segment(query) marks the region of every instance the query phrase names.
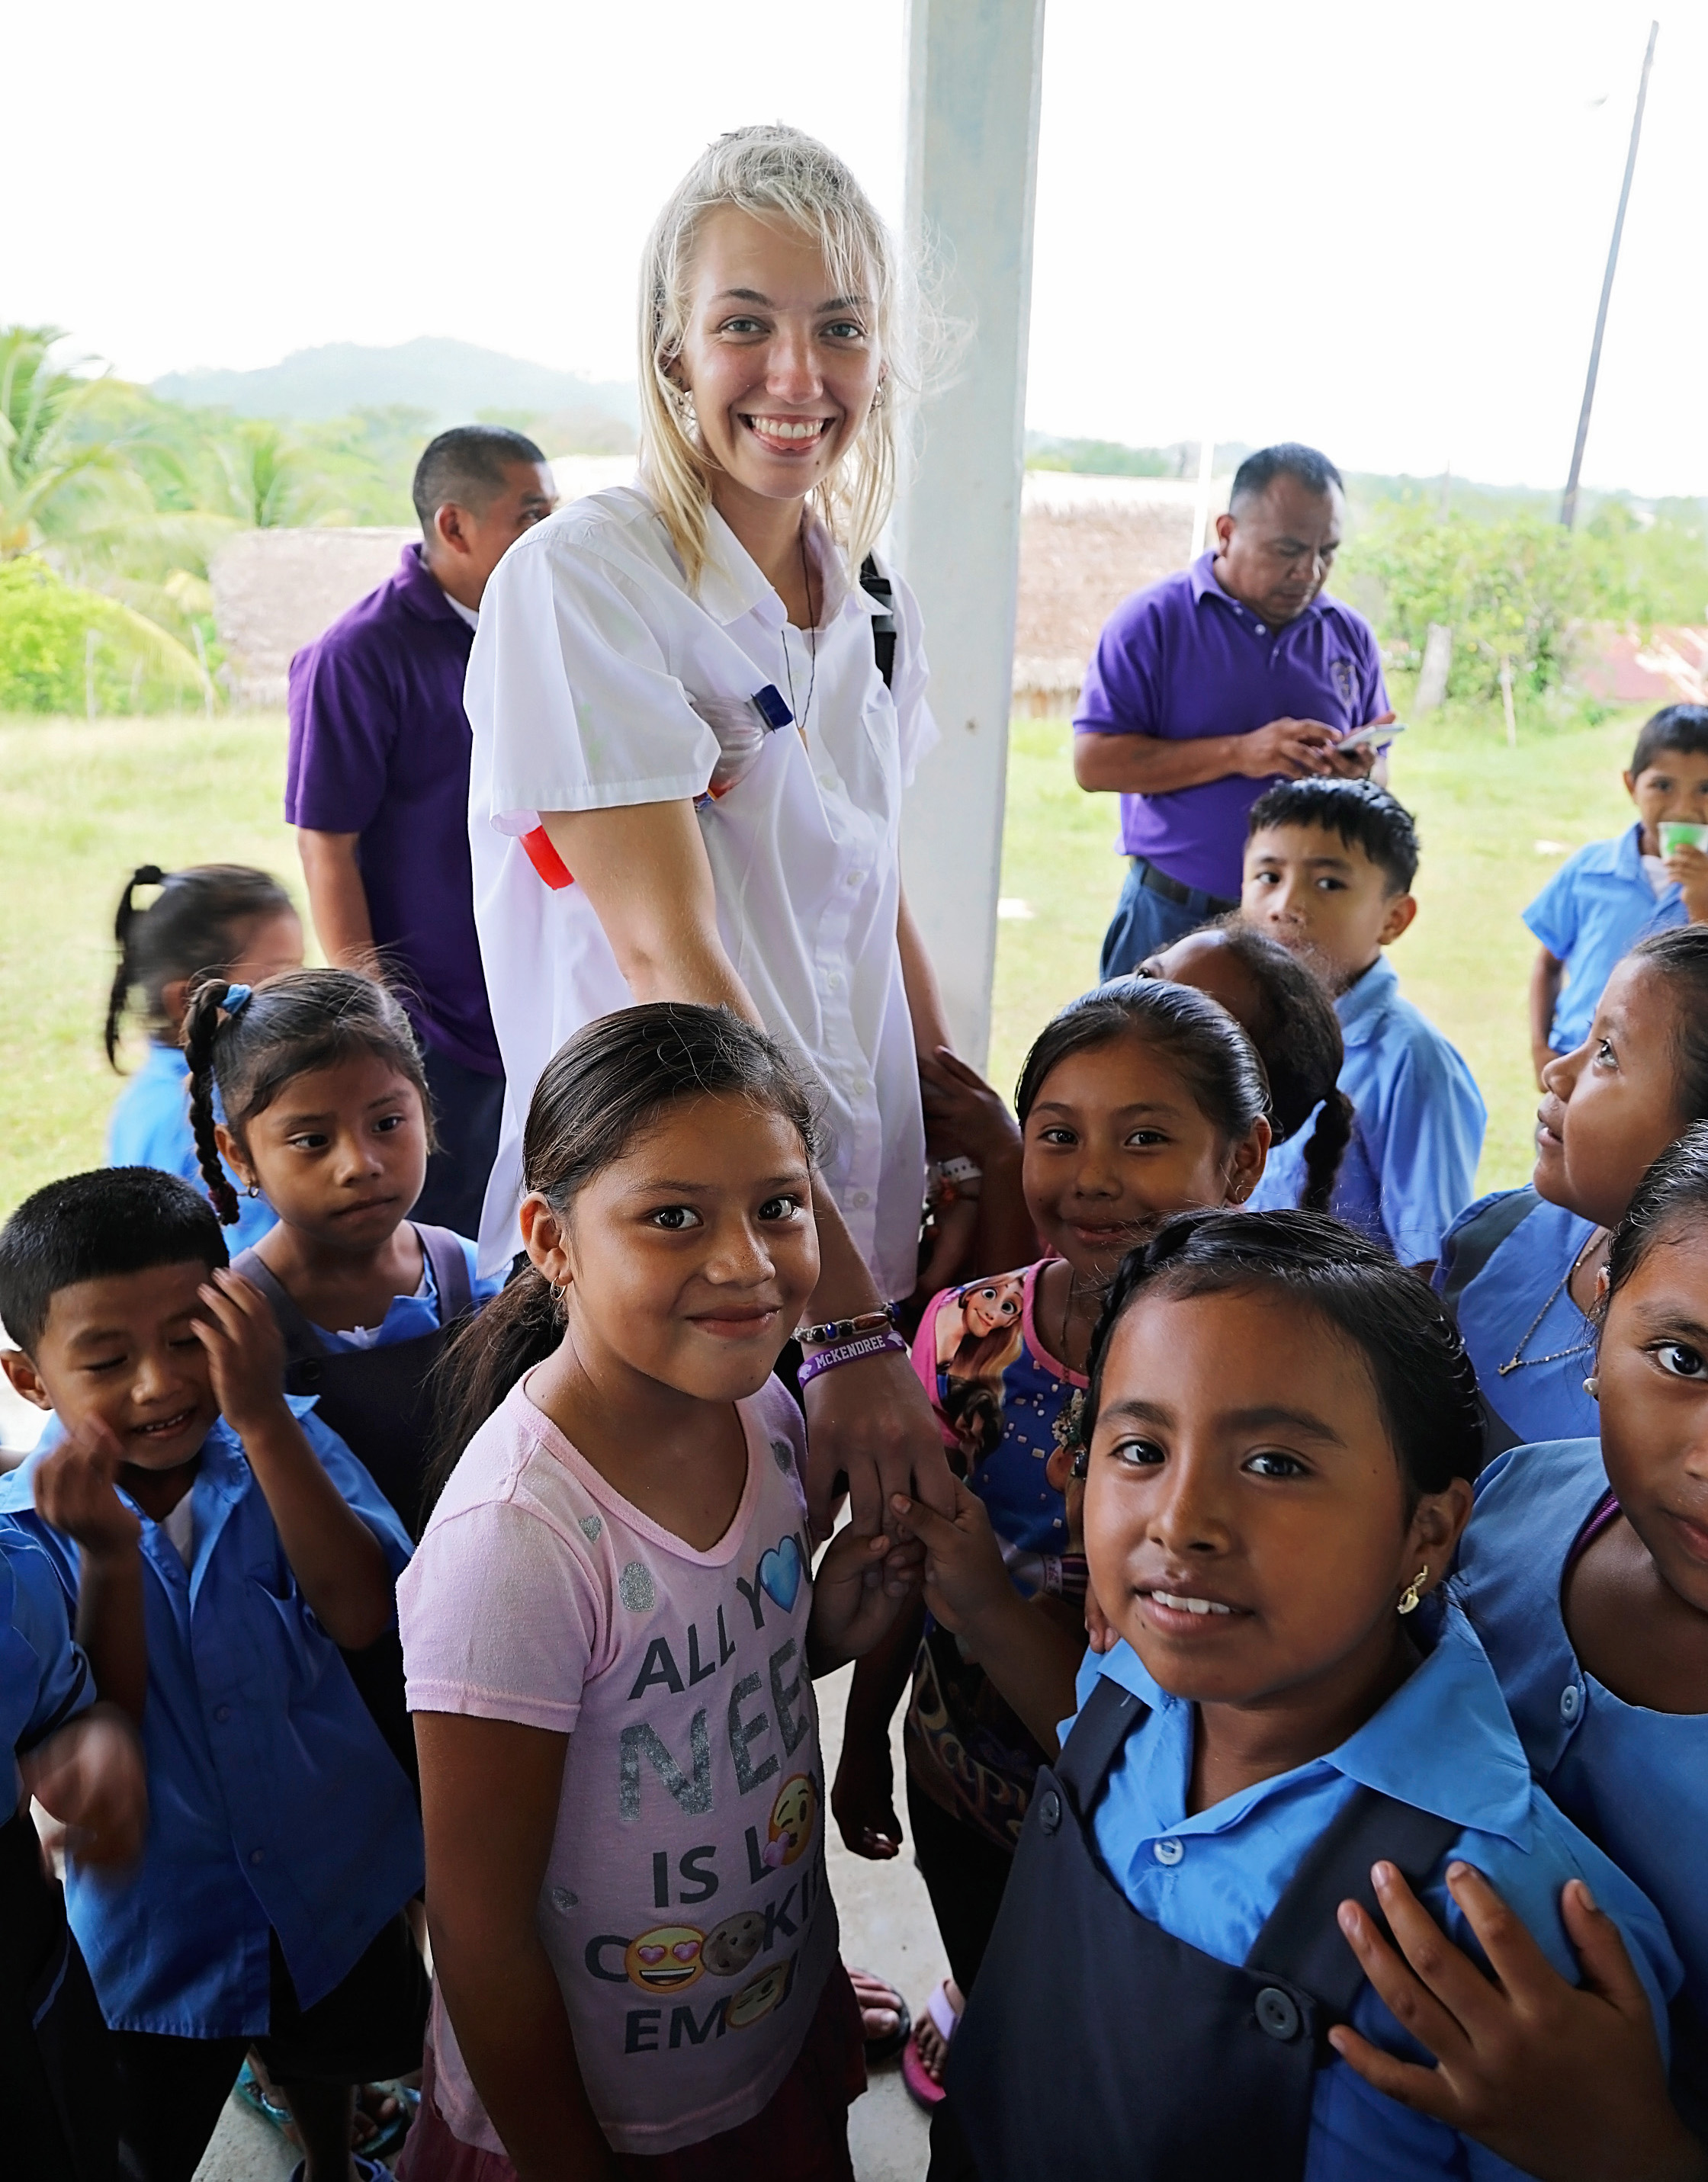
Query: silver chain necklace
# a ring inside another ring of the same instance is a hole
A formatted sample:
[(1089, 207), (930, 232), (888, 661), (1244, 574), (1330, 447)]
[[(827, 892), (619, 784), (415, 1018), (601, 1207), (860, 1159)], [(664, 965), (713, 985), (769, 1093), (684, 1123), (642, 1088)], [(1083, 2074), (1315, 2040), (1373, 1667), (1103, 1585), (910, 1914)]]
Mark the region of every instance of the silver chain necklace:
[(808, 618), (807, 635), (810, 667), (805, 713), (797, 709), (785, 623), (784, 643), (785, 675), (788, 684), (790, 709), (804, 745), (807, 739), (807, 728), (816, 684), (816, 617), (813, 611), (811, 577), (805, 541), (804, 515), (797, 541), (798, 542)]
[(1594, 1236), (1584, 1244), (1551, 1291), (1516, 1347), (1511, 1359), (1497, 1367), (1497, 1375), (1504, 1377), (1522, 1368), (1535, 1367), (1582, 1354), (1593, 1344), (1593, 1329), (1589, 1329), (1572, 1347), (1534, 1357), (1527, 1357), (1523, 1352), (1542, 1322), (1583, 1260), (1594, 1240)]

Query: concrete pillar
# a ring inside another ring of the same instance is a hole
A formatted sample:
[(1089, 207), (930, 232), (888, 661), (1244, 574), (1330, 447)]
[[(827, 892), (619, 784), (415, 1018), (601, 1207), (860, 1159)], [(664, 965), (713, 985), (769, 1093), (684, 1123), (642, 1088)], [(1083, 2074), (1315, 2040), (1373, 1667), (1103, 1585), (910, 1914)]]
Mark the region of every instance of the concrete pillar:
[(896, 525), (900, 565), (921, 600), (931, 673), (930, 700), (943, 740), (921, 767), (904, 817), (905, 887), (937, 969), (957, 1050), (983, 1067), (988, 1046), (1003, 816), (1018, 550), (1044, 0), (909, 0), (906, 199), (908, 227), (940, 250), (949, 274), (946, 305), (975, 330), (957, 381), (924, 411), (921, 462)]

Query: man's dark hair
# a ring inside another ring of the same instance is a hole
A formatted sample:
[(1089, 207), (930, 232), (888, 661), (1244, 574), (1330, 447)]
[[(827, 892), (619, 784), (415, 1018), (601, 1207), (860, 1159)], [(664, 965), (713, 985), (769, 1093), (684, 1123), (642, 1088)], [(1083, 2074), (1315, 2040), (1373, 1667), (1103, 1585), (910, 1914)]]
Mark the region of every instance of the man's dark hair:
[(1672, 750), (1691, 756), (1708, 755), (1708, 706), (1680, 703), (1664, 707), (1645, 722), (1638, 737), (1629, 768), (1633, 779), (1652, 767), (1664, 751)]
[(137, 1166), (96, 1170), (51, 1182), (24, 1200), (0, 1230), (0, 1315), (12, 1339), (26, 1352), (34, 1349), (46, 1326), (53, 1298), (60, 1290), (87, 1281), (122, 1276), (194, 1261), (216, 1270), (230, 1262), (219, 1223), (209, 1202), (182, 1178), (158, 1170)]
[(436, 509), (453, 501), (480, 515), (506, 485), (506, 468), (519, 463), (543, 464), (546, 459), (539, 447), (522, 433), (500, 426), (473, 425), (449, 429), (430, 441), (418, 462), (412, 488), (413, 501), (424, 534), (431, 534)]
[(1332, 490), (1345, 491), (1342, 478), (1335, 465), (1323, 453), (1301, 443), (1280, 443), (1253, 452), (1240, 463), (1234, 475), (1229, 498), (1229, 510), (1236, 509), (1243, 500), (1262, 496), (1277, 476), (1292, 476), (1313, 494), (1324, 496)]
[(1410, 890), (1419, 863), (1421, 847), (1411, 814), (1387, 790), (1369, 781), (1313, 778), (1278, 784), (1259, 798), (1249, 812), (1248, 839), (1271, 827), (1306, 827), (1334, 833), (1349, 847), (1359, 847), (1387, 877), (1390, 894), (1403, 894)]

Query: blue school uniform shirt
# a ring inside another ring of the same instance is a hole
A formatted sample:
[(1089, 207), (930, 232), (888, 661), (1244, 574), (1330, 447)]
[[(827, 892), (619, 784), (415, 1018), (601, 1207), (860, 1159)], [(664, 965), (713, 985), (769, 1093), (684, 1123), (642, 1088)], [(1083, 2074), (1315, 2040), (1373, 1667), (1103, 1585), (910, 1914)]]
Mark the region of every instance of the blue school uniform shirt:
[(97, 1693), (86, 1658), (71, 1635), (66, 1598), (53, 1564), (45, 1551), (19, 1531), (0, 1524), (0, 1743), (12, 1771), (10, 1798), (0, 1813), (0, 1822), (8, 1820), (19, 1806), (23, 1789), (16, 1754), (31, 1750), (93, 1704)]
[[(164, 1526), (142, 1516), (141, 1545), (149, 1674), (142, 1734), (151, 1792), (147, 1841), (135, 1874), (120, 1880), (69, 1874), (69, 1918), (111, 2027), (196, 2037), (258, 2036), (269, 2028), (269, 1928), (275, 1931), (302, 2005), (310, 2007), (338, 1984), (388, 1921), (424, 1884), (423, 1846), (414, 1793), (292, 1576), (269, 1507), (235, 1433), (220, 1420), (205, 1440), (191, 1492), (193, 1552), (188, 1569)], [(287, 1397), (315, 1454), (341, 1494), (380, 1542), (395, 1579), (412, 1552), (402, 1524), (346, 1445), (312, 1414), (313, 1401)], [(77, 1594), (78, 1548), (32, 1509), (33, 1457), (0, 1481), (0, 1521), (27, 1532), (52, 1553), (69, 1598)]]
[(1556, 1054), (1574, 1051), (1588, 1034), (1597, 1003), (1613, 966), (1630, 948), (1650, 933), (1682, 925), (1688, 920), (1680, 888), (1669, 882), (1658, 896), (1642, 866), (1639, 823), (1612, 839), (1592, 843), (1571, 856), (1523, 913), (1524, 922), (1539, 943), (1566, 966), (1566, 976), (1548, 1039)]
[[(1539, 1199), (1534, 1208), (1501, 1243), (1457, 1299), (1455, 1317), (1486, 1402), (1517, 1443), (1598, 1435), (1600, 1411), (1583, 1384), (1594, 1368), (1595, 1331), (1567, 1291), (1568, 1273), (1594, 1231), (1593, 1222)], [(1471, 1221), (1511, 1192), (1499, 1192), (1469, 1205), (1447, 1232), (1432, 1283), (1439, 1294), (1453, 1271), (1458, 1235)], [(1501, 1375), (1517, 1354), (1519, 1364)]]
[[(1666, 2042), (1667, 2002), (1680, 1981), (1680, 1964), (1656, 1908), (1535, 1786), (1488, 1659), (1465, 1615), (1450, 1604), (1433, 1650), (1376, 1714), (1334, 1752), (1188, 1815), (1195, 1708), (1162, 1690), (1124, 1642), (1102, 1658), (1088, 1653), (1078, 1681), (1081, 1703), (1103, 1673), (1150, 1706), (1112, 1769), (1092, 1821), (1097, 1846), (1112, 1880), (1136, 1910), (1175, 1937), (1227, 1963), (1241, 1963), (1308, 1851), (1361, 1784), (1463, 1825), (1463, 1831), (1419, 1897), (1457, 1944), (1474, 1952), (1476, 1943), (1440, 1875), (1454, 1858), (1463, 1858), (1488, 1876), (1562, 1974), (1575, 1984), (1579, 1974), (1557, 1908), (1564, 1883), (1579, 1876), (1622, 1931)], [(1440, 2122), (1410, 2111), (1377, 2091), (1336, 2057), (1316, 2077), (1304, 2182), (1420, 2182), (1441, 2176), (1500, 2182), (1520, 2171)], [(1352, 2025), (1373, 2043), (1411, 2060), (1428, 2061), (1367, 1983), (1352, 2012)]]
[[(189, 1066), (180, 1049), (151, 1040), (144, 1061), (116, 1100), (108, 1124), (108, 1162), (110, 1166), (143, 1166), (175, 1174), (206, 1193), (189, 1115)], [(276, 1223), (276, 1215), (263, 1198), (250, 1199), (226, 1171), (238, 1193), (239, 1218), (235, 1226), (224, 1230), (231, 1255), (254, 1244)]]
[(1553, 1801), (1655, 1901), (1683, 1961), (1686, 1989), (1699, 2013), (1708, 2019), (1708, 1901), (1698, 1855), (1681, 1852), (1681, 1845), (1700, 1841), (1708, 1819), (1708, 1714), (1672, 1714), (1624, 1703), (1586, 1671), (1578, 1659), (1562, 1615), (1561, 1589), (1577, 1540), (1609, 1490), (1598, 1440), (1583, 1438), (1510, 1449), (1485, 1471), (1449, 1588), (1470, 1617), (1489, 1655), (1534, 1775)]
[[(314, 1327), (329, 1349), (338, 1353), (376, 1349), (417, 1338), (439, 1330), (442, 1323), (440, 1299), (430, 1257), (423, 1251), (423, 1281), (413, 1294), (394, 1296), (378, 1328), (336, 1330)], [(480, 1277), (476, 1265), (477, 1247), (474, 1241), (458, 1235), (457, 1239), (467, 1262), (472, 1306), (476, 1311), (503, 1288), (509, 1271), (490, 1277)]]
[[(1445, 1037), (1400, 992), (1396, 973), (1384, 954), (1335, 1003), (1345, 1049), (1338, 1084), (1356, 1108), (1354, 1126), (1330, 1201), (1332, 1213), (1378, 1243), (1385, 1243), (1405, 1265), (1434, 1260), (1447, 1227), (1472, 1193), (1486, 1122), (1486, 1107), (1468, 1066)], [(1315, 1116), (1273, 1152), (1249, 1202), (1254, 1210), (1285, 1209), (1298, 1205), (1306, 1183), (1303, 1150), (1315, 1125)]]

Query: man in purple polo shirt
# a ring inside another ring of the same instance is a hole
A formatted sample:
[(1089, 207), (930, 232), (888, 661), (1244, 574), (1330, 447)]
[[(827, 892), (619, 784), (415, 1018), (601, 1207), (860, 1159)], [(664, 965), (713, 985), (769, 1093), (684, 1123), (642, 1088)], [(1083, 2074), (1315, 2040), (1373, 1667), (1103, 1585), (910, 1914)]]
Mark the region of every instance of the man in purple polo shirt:
[(517, 431), (474, 425), (441, 433), (422, 453), (412, 488), (424, 543), (405, 547), (396, 573), (293, 658), (290, 670), (286, 818), (296, 827), (314, 927), (329, 961), (379, 972), (396, 986), (422, 1044), (439, 1139), (415, 1216), (474, 1237), (503, 1110), (502, 1066), (490, 1013), (474, 921), (468, 816), (472, 734), (463, 706), (463, 681), (485, 585), (509, 545), (555, 507), (552, 483), (539, 448)]
[(1217, 519), (1217, 546), (1185, 569), (1123, 602), (1105, 627), (1084, 682), (1075, 723), (1075, 777), (1083, 789), (1119, 792), (1128, 875), (1103, 946), (1101, 977), (1121, 976), (1200, 923), (1238, 907), (1248, 810), (1276, 780), (1314, 774), (1386, 778), (1372, 748), (1338, 752), (1334, 745), (1351, 730), (1391, 718), (1374, 634), (1359, 614), (1322, 591), (1340, 540), (1345, 501), (1339, 472), (1317, 451), (1289, 442), (1250, 455), (1235, 474), (1228, 512)]

